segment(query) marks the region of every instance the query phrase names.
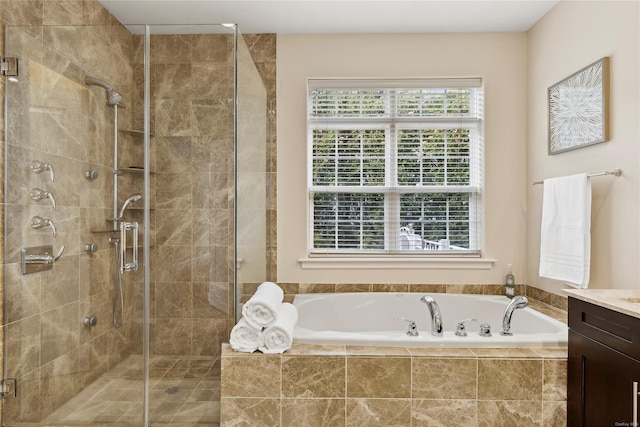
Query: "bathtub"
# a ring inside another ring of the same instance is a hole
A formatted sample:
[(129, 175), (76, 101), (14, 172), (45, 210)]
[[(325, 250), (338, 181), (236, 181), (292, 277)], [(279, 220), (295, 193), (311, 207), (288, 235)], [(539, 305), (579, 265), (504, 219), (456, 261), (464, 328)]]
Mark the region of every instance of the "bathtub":
[[(529, 307), (515, 310), (512, 317), (511, 328), (512, 336), (501, 336), (503, 313), (510, 300), (504, 296), (434, 293), (430, 294), (438, 303), (442, 316), (444, 333), (441, 337), (432, 336), (430, 315), (426, 304), (419, 302), (424, 293), (341, 293), (337, 294), (300, 294), (295, 296), (293, 303), (298, 309), (299, 319), (294, 331), (294, 343), (366, 346), (447, 348), (451, 347), (484, 348), (527, 347), (549, 347), (566, 346), (568, 333), (567, 325)], [(458, 321), (475, 317), (479, 321), (466, 323), (467, 337), (462, 337), (454, 335)], [(409, 323), (401, 318), (415, 320), (419, 336), (406, 335)], [(485, 322), (491, 325), (492, 337), (479, 336), (480, 324)]]

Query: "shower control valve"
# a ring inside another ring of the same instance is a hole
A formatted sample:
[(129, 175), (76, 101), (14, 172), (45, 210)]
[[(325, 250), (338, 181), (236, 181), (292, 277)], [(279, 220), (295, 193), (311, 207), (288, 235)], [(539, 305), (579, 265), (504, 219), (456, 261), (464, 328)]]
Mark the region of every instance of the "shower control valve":
[(49, 227), (51, 228), (53, 233), (53, 237), (56, 238), (57, 237), (57, 233), (56, 228), (54, 224), (51, 219), (45, 218), (43, 218), (39, 216), (34, 216), (31, 220), (31, 227), (34, 229), (38, 230), (45, 227)]
[(61, 246), (57, 254), (53, 255), (53, 248), (50, 244), (43, 246), (23, 248), (21, 251), (21, 269), (23, 275), (34, 273), (51, 269), (54, 263), (58, 261), (65, 249), (65, 245)]
[(30, 168), (32, 172), (37, 174), (41, 173), (45, 171), (49, 171), (50, 172), (50, 176), (51, 182), (54, 182), (55, 176), (54, 168), (51, 164), (43, 162), (37, 160), (33, 160), (31, 164)]
[(54, 210), (56, 209), (56, 203), (54, 198), (52, 194), (48, 191), (37, 188), (33, 188), (30, 193), (31, 200), (38, 201), (45, 199), (49, 199)]

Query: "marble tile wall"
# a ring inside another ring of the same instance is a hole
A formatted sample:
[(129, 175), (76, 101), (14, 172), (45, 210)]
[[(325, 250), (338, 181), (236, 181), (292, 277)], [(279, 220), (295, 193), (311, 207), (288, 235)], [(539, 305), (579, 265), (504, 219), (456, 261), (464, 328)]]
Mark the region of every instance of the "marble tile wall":
[[(150, 77), (151, 101), (151, 128), (154, 151), (153, 172), (155, 239), (152, 251), (151, 326), (151, 350), (153, 354), (200, 355), (215, 354), (221, 331), (227, 330), (229, 279), (226, 255), (229, 242), (229, 193), (233, 184), (231, 167), (233, 140), (232, 112), (229, 108), (233, 93), (231, 37), (227, 35), (152, 35)], [(135, 36), (135, 53), (134, 124), (141, 128), (143, 124), (143, 37)], [(136, 337), (142, 337), (142, 275), (136, 283)], [(213, 293), (223, 302), (214, 307), (209, 303), (209, 293)], [(137, 350), (141, 351), (142, 339), (136, 339)]]
[[(504, 295), (504, 285), (496, 284), (474, 284), (462, 285), (440, 284), (345, 284), (319, 283), (277, 283), (283, 289), (285, 301), (291, 302), (297, 293), (331, 293), (354, 292), (405, 292), (428, 293), (459, 293), (493, 295)], [(516, 295), (526, 295), (541, 303), (540, 310), (545, 311), (545, 305), (552, 310), (567, 311), (567, 297), (551, 293), (528, 285), (521, 284), (516, 286)], [(240, 302), (246, 302), (256, 290), (259, 283), (246, 283), (241, 286), (240, 297)]]
[[(3, 401), (6, 422), (37, 422), (130, 353), (130, 315), (121, 329), (111, 327), (112, 252), (106, 234), (93, 234), (92, 230), (106, 229), (110, 203), (111, 154), (113, 137), (112, 108), (107, 106), (104, 89), (84, 86), (84, 75), (92, 75), (109, 82), (130, 100), (133, 77), (132, 58), (132, 36), (96, 0), (0, 0), (1, 42), (3, 55), (19, 56), (19, 78), (4, 88), (5, 80), (1, 79), (2, 90), (9, 100), (9, 108), (2, 112), (8, 123), (8, 138), (2, 145), (9, 161), (2, 165), (10, 179), (7, 192), (2, 194), (3, 213), (7, 213), (7, 227), (2, 236), (7, 258), (3, 260), (3, 292), (6, 297), (2, 332), (7, 338), (4, 364), (8, 376), (19, 378), (20, 399)], [(23, 247), (52, 244), (55, 251), (65, 245), (63, 257), (49, 271), (23, 276), (20, 271), (19, 252)], [(33, 230), (28, 223), (34, 214), (52, 219), (58, 231), (55, 239), (50, 229)], [(32, 159), (50, 163), (55, 168), (55, 181), (51, 182), (48, 173), (33, 174), (29, 167)], [(49, 191), (56, 197), (56, 209), (46, 200), (32, 201), (28, 195), (33, 187)], [(125, 128), (131, 125), (131, 111), (120, 110), (120, 126)], [(84, 316), (98, 316), (97, 327), (90, 329), (82, 324)], [(96, 242), (100, 249), (89, 255), (82, 248), (87, 242)], [(84, 177), (84, 171), (94, 169), (99, 172), (99, 179), (91, 181)]]
[[(233, 324), (233, 187), (234, 183), (233, 146), (233, 36), (224, 34), (194, 35), (151, 35), (151, 125), (155, 150), (153, 171), (155, 239), (152, 257), (153, 281), (151, 295), (151, 350), (153, 354), (210, 355), (219, 356), (221, 343), (227, 340), (229, 331)], [(271, 96), (275, 97), (275, 35), (249, 36), (251, 54), (261, 64), (262, 77), (271, 87)], [(142, 127), (143, 79), (143, 56), (142, 37), (135, 37), (133, 120), (135, 127)], [(142, 277), (136, 284), (136, 318), (141, 320), (142, 300)], [(135, 337), (141, 336), (142, 323), (137, 321)]]
[(422, 426), (445, 425), (494, 426), (562, 426), (566, 424), (566, 348), (502, 349), (420, 349), (297, 345), (282, 355), (249, 354), (233, 352), (227, 344), (222, 348), (221, 425), (297, 426), (302, 425), (360, 426)]

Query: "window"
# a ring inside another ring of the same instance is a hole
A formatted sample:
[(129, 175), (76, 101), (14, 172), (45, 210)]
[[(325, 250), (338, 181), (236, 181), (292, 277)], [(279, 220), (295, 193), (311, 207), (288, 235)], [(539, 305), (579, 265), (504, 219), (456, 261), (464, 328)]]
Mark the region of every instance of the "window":
[(480, 79), (429, 79), (424, 80), (377, 81), (367, 80), (310, 80), (308, 94), (308, 184), (310, 225), (309, 254), (453, 254), (480, 254), (482, 223), (481, 194), (482, 186), (482, 95)]

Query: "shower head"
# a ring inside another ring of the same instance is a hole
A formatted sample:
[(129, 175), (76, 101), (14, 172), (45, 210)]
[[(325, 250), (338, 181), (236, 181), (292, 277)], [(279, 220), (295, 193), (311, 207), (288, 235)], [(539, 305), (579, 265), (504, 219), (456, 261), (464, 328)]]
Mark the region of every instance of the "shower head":
[(104, 81), (91, 76), (85, 76), (85, 85), (89, 86), (93, 85), (95, 86), (99, 86), (105, 89), (107, 98), (107, 104), (112, 105), (118, 105), (122, 99), (122, 95), (115, 91), (111, 85)]
[(110, 105), (119, 105), (123, 98), (121, 94), (120, 94), (116, 91), (112, 89), (109, 89), (106, 91), (107, 95), (107, 103)]
[(122, 218), (125, 211), (129, 204), (134, 203), (138, 201), (142, 198), (142, 195), (136, 193), (128, 197), (124, 202), (121, 208), (118, 216), (118, 220)]

